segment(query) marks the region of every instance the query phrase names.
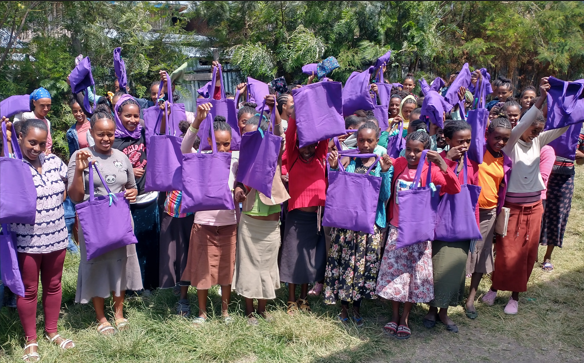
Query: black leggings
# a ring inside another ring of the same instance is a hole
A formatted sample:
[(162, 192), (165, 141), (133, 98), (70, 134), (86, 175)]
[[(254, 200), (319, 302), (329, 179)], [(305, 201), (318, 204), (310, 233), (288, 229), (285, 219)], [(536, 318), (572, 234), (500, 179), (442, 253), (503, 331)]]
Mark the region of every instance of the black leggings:
[[(358, 299), (360, 300), (354, 300), (353, 303), (353, 307), (356, 308), (360, 308), (361, 303), (362, 299)], [(347, 301), (341, 301), (342, 306), (347, 307), (348, 309), (349, 303), (348, 301)]]

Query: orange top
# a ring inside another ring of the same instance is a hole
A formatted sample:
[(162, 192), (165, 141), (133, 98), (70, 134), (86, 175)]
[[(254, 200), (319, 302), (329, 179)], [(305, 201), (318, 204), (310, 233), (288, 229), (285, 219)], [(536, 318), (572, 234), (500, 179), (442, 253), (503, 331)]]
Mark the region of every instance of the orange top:
[(478, 174), (479, 184), (482, 187), (478, 202), (479, 209), (492, 209), (497, 207), (498, 201), (499, 186), (504, 179), (504, 170), (503, 166), (504, 160), (503, 156), (496, 158), (488, 151), (485, 151), (483, 159), (483, 163), (479, 165), (479, 170)]

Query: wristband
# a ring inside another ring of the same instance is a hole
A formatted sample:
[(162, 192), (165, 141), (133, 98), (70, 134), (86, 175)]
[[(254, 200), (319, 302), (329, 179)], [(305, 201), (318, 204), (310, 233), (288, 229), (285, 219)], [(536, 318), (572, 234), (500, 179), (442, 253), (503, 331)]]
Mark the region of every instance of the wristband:
[(197, 133), (198, 131), (198, 129), (197, 128), (193, 128), (192, 126), (193, 125), (189, 126), (189, 130), (193, 133)]

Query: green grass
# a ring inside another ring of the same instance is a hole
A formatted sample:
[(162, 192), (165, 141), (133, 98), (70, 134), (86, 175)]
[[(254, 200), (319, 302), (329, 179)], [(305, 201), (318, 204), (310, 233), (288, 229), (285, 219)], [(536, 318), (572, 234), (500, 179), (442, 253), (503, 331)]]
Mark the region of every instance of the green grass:
[[(521, 294), (519, 315), (507, 317), (502, 311), (510, 293), (500, 293), (494, 307), (477, 304), (479, 316), (474, 322), (466, 318), (462, 307), (451, 309), (452, 318), (460, 328), (460, 334), (447, 333), (442, 325), (428, 331), (421, 323), (428, 306), (420, 304), (414, 308), (411, 323), (413, 337), (403, 342), (387, 337), (381, 332), (391, 313), (391, 307), (384, 301), (366, 301), (362, 309), (367, 324), (363, 329), (345, 328), (336, 321), (338, 306), (325, 306), (320, 298), (311, 298), (313, 313), (288, 317), (285, 312), (286, 288), (279, 289), (278, 299), (267, 307), (276, 318), (272, 323), (262, 322), (256, 327), (247, 325), (243, 312), (243, 299), (233, 296), (230, 310), (236, 322), (228, 327), (218, 318), (212, 318), (204, 327), (194, 328), (189, 321), (173, 314), (177, 299), (170, 290), (158, 291), (148, 298), (127, 301), (126, 315), (133, 325), (131, 330), (112, 337), (98, 335), (92, 306), (74, 304), (78, 260), (68, 255), (63, 280), (63, 303), (59, 331), (65, 337), (75, 339), (77, 348), (65, 352), (41, 339), (39, 351), (43, 362), (265, 362), (473, 362), (481, 361), (546, 362), (580, 362), (584, 360), (584, 211), (584, 172), (580, 166), (576, 179), (576, 190), (563, 249), (554, 251), (555, 271), (546, 273), (537, 265), (531, 278), (527, 294)], [(3, 308), (0, 312), (0, 362), (17, 362), (22, 355), (23, 333), (16, 311)], [(214, 289), (209, 295), (213, 315), (220, 317), (220, 298)], [(40, 303), (37, 318), (39, 335), (44, 325)], [(190, 290), (191, 309), (196, 313), (196, 291)], [(480, 293), (487, 292), (490, 282), (486, 277), (480, 288)], [(540, 248), (540, 260), (545, 252)]]

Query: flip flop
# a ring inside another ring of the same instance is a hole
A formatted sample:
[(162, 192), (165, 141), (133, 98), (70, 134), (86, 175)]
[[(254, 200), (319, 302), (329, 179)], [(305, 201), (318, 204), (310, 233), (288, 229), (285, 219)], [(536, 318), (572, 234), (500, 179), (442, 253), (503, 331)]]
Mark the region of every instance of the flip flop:
[(542, 269), (545, 271), (550, 272), (554, 270), (554, 266), (550, 263), (552, 262), (546, 262), (542, 265)]
[[(411, 332), (410, 328), (404, 325), (399, 325), (398, 329), (395, 336), (397, 339), (404, 340), (409, 339), (411, 336)], [(400, 336), (396, 334), (401, 334), (399, 333), (406, 334), (405, 336)]]
[(388, 322), (383, 328), (384, 333), (391, 336), (395, 336), (397, 331), (398, 325), (397, 323), (393, 322)]

